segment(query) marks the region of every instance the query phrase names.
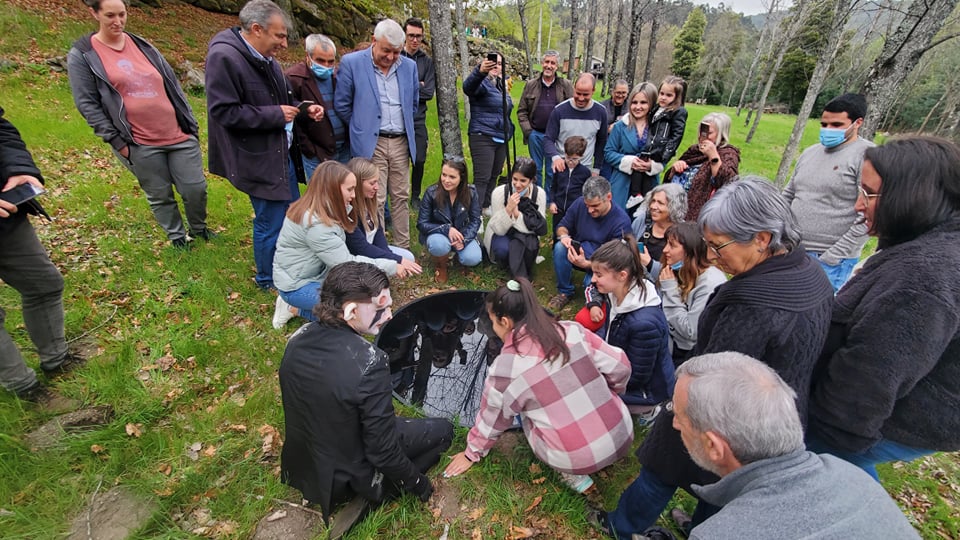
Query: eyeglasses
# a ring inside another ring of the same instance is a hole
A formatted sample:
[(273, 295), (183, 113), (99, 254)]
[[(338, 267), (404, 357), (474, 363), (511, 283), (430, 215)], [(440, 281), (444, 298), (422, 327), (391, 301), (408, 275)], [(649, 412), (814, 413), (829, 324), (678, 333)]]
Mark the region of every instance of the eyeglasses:
[(704, 241), (707, 245), (714, 253), (718, 257), (722, 257), (721, 250), (731, 244), (736, 242), (736, 240), (732, 239), (719, 245), (720, 246), (715, 246), (709, 242), (705, 238)]
[(411, 34), (409, 33), (405, 35), (408, 39), (415, 40), (422, 40), (424, 36), (424, 34)]
[(858, 186), (858, 195), (863, 197), (867, 202), (871, 199), (877, 198), (882, 195), (879, 193), (868, 193), (862, 186)]
[(564, 159), (572, 163), (578, 163), (580, 162), (582, 158), (581, 157), (571, 156), (565, 156)]

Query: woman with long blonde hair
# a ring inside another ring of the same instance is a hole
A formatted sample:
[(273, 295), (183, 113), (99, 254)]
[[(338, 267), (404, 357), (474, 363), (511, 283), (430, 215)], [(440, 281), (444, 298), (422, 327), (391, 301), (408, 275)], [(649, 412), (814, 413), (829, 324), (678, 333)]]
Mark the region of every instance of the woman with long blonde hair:
[(396, 275), (403, 277), (409, 272), (408, 268), (392, 259), (364, 257), (352, 255), (346, 245), (346, 235), (356, 230), (356, 213), (353, 206), (357, 181), (356, 176), (345, 166), (333, 160), (318, 165), (304, 195), (288, 209), (277, 243), (273, 272), (278, 293), (273, 320), (274, 327), (278, 329), (296, 315), (315, 321), (312, 311), (319, 300), (319, 291), (327, 274), (334, 266), (347, 261), (370, 262), (391, 276)]

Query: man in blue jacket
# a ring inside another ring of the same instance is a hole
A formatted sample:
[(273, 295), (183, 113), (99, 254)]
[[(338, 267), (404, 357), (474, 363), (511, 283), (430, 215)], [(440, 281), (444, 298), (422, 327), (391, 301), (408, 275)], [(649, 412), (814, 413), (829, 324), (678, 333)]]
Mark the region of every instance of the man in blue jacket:
[[(237, 189), (249, 196), (254, 210), (253, 243), (257, 285), (265, 290), (273, 288), (273, 260), (277, 239), (289, 204), (299, 198), (297, 179), (303, 172), (298, 145), (292, 134), (293, 121), (300, 112), (279, 64), (273, 56), (287, 47), (287, 33), (291, 25), (287, 14), (270, 0), (251, 0), (241, 10), (239, 16), (241, 26), (223, 30), (213, 37), (208, 48), (205, 81), (207, 96), (209, 150), (208, 155), (210, 172), (228, 179)], [(323, 107), (313, 104), (305, 112), (314, 122), (323, 119)]]
[(572, 272), (574, 268), (585, 271), (584, 288), (588, 285), (592, 277), (589, 260), (595, 250), (608, 240), (619, 239), (632, 232), (630, 219), (624, 210), (612, 203), (612, 195), (610, 183), (602, 177), (593, 176), (583, 184), (582, 196), (573, 203), (557, 227), (558, 242), (554, 246), (553, 260), (557, 281), (558, 294), (551, 299), (547, 307), (557, 313), (570, 302), (575, 290), (572, 281)]
[(389, 190), (394, 232), (393, 244), (405, 249), (409, 249), (409, 208), (410, 188), (409, 167), (411, 160), (416, 158), (416, 139), (407, 135), (415, 133), (414, 118), (419, 106), (420, 86), (416, 61), (401, 55), (405, 39), (404, 31), (396, 21), (386, 18), (375, 26), (371, 47), (345, 55), (340, 64), (334, 101), (335, 113), (347, 124), (352, 156), (370, 159), (380, 168), (380, 188), (378, 192), (378, 205), (382, 213)]

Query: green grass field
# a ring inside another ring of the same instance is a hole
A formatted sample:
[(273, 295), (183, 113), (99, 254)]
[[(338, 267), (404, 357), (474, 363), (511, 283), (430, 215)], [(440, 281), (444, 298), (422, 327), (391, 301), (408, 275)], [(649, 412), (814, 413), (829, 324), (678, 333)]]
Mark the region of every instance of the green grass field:
[[(274, 297), (254, 287), (250, 236), (252, 212), (248, 199), (221, 178), (209, 176), (209, 221), (221, 237), (187, 252), (173, 250), (154, 221), (135, 179), (117, 162), (74, 109), (65, 75), (52, 70), (37, 59), (64, 53), (74, 37), (90, 29), (89, 21), (62, 20), (53, 30), (51, 16), (0, 4), (0, 56), (17, 58), (23, 65), (0, 73), (0, 105), (22, 133), (46, 178), (48, 192), (43, 201), (54, 223), (33, 222), (66, 280), (67, 337), (90, 353), (89, 365), (55, 385), (59, 391), (86, 404), (112, 404), (117, 416), (105, 427), (64, 437), (56, 448), (36, 453), (27, 448), (22, 437), (51, 417), (0, 391), (0, 537), (11, 539), (63, 537), (91, 494), (122, 484), (157, 501), (159, 509), (136, 538), (248, 537), (259, 520), (278, 507), (273, 498), (299, 502), (299, 494), (279, 482), (276, 448), (263, 441), (284, 427), (276, 372), (291, 325), (282, 333), (270, 327)], [(564, 487), (556, 475), (536, 460), (522, 438), (500, 447), (463, 477), (447, 480), (432, 472), (439, 494), (427, 507), (407, 496), (386, 505), (369, 516), (348, 538), (438, 538), (449, 523), (449, 539), (510, 537), (516, 526), (537, 529), (539, 538), (597, 537), (584, 520), (587, 502)], [(880, 467), (884, 483), (926, 539), (960, 537), (956, 455), (937, 455), (911, 464)], [(741, 172), (773, 176), (794, 118), (767, 114), (752, 145), (742, 143), (747, 130), (735, 117), (732, 140), (743, 152)], [(632, 456), (597, 475), (598, 497), (609, 509), (638, 469)], [(34, 368), (38, 362), (22, 323), (19, 298), (13, 288), (2, 286), (0, 302), (7, 314), (6, 326)], [(501, 271), (484, 265), (475, 270), (452, 269), (449, 287), (491, 289), (505, 278)], [(435, 291), (431, 264), (423, 259), (425, 275), (394, 284), (394, 297), (400, 304)], [(432, 184), (438, 176), (441, 152), (434, 108), (428, 117), (431, 141), (425, 183)], [(539, 267), (536, 282), (544, 302), (554, 291), (550, 259)], [(177, 39), (200, 50), (181, 51), (182, 57), (201, 57), (208, 35), (181, 34)], [(36, 36), (32, 53), (17, 49), (11, 35)], [(689, 106), (691, 126), (715, 107)], [(203, 135), (206, 131), (203, 99), (192, 97)], [(815, 123), (810, 125), (802, 141), (804, 147), (816, 141)], [(461, 450), (466, 432), (460, 431), (450, 453)], [(682, 149), (692, 142), (695, 130), (689, 128)], [(691, 499), (680, 496), (676, 502), (691, 508)]]

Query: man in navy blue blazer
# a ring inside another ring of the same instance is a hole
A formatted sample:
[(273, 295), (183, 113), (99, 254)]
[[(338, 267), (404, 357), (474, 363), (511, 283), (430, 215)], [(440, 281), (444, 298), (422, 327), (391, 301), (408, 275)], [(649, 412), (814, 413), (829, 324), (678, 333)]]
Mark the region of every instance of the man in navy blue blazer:
[(337, 76), (337, 86), (334, 98), (334, 108), (337, 114), (349, 127), (349, 137), (352, 156), (370, 158), (380, 169), (379, 209), (382, 214), (388, 191), (390, 196), (394, 234), (393, 244), (408, 250), (410, 244), (408, 203), (410, 194), (409, 163), (416, 155), (414, 118), (419, 102), (419, 82), (416, 61), (400, 55), (406, 35), (398, 22), (386, 18), (375, 26), (371, 48), (344, 55)]

